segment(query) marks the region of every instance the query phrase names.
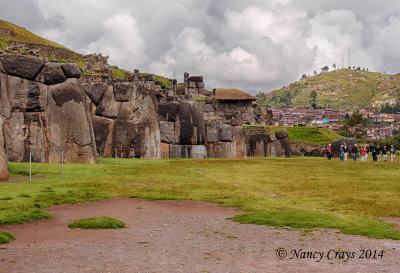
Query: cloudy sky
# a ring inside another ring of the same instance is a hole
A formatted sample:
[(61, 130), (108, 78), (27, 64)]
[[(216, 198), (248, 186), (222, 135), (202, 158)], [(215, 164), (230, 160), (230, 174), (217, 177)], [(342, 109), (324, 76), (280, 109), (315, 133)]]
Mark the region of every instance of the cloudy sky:
[(204, 75), (207, 89), (219, 87), (236, 87), (252, 93), (279, 88), (299, 79), (303, 73), (312, 74), (323, 66), (336, 64), (339, 68), (348, 63), (348, 48), (350, 48), (350, 65), (364, 67), (370, 70), (395, 74), (400, 72), (400, 0), (263, 0), (133, 0), (0, 0), (0, 19), (10, 21), (48, 39), (55, 41), (81, 53), (99, 52), (110, 57), (110, 63), (129, 70), (137, 68), (142, 72), (150, 72), (173, 78), (175, 68), (177, 80), (182, 82), (183, 72), (187, 71), (192, 75)]

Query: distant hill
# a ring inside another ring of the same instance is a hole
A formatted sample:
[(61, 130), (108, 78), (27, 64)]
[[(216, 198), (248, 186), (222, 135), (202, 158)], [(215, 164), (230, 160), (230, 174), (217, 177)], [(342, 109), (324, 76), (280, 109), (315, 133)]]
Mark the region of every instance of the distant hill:
[(68, 49), (61, 45), (54, 42), (48, 40), (36, 35), (22, 27), (18, 26), (6, 21), (0, 20), (0, 43), (4, 50), (8, 43), (12, 41), (35, 44), (51, 46), (54, 47)]
[(327, 72), (295, 82), (278, 90), (274, 90), (268, 93), (260, 93), (256, 96), (259, 98), (258, 103), (265, 104), (272, 107), (303, 107), (308, 108), (312, 106), (311, 92), (315, 91), (317, 93), (316, 106), (319, 108), (341, 108), (351, 110), (366, 107), (371, 107), (379, 109), (384, 103), (396, 103), (400, 95), (400, 73), (395, 75), (390, 75), (381, 73), (347, 69), (338, 69), (338, 70)]

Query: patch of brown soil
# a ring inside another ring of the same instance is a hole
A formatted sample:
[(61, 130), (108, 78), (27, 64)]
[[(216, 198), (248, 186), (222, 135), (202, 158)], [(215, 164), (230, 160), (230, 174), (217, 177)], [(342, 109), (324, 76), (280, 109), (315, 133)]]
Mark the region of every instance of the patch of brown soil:
[(388, 223), (392, 223), (397, 225), (392, 228), (395, 229), (400, 230), (400, 217), (379, 217), (378, 219)]
[[(265, 226), (245, 225), (226, 219), (240, 213), (233, 208), (223, 208), (211, 203), (192, 201), (154, 201), (118, 198), (98, 202), (59, 206), (47, 209), (55, 218), (17, 225), (0, 226), (0, 230), (6, 230), (15, 235), (17, 239), (9, 244), (0, 247), (0, 272), (230, 272), (400, 272), (400, 242), (392, 240), (379, 240), (356, 236), (349, 236), (338, 234), (333, 230), (318, 230), (303, 236), (299, 230), (292, 231)], [(68, 229), (67, 224), (78, 219), (103, 216), (114, 217), (126, 223), (129, 228), (114, 230), (92, 230)], [(292, 251), (299, 250), (313, 252), (324, 252), (324, 256), (318, 263), (318, 258), (296, 258)], [(331, 250), (355, 252), (354, 258), (344, 259), (327, 258), (327, 253)], [(360, 258), (361, 250), (384, 251), (383, 258)], [(275, 251), (280, 248), (287, 249), (287, 258), (279, 259)]]

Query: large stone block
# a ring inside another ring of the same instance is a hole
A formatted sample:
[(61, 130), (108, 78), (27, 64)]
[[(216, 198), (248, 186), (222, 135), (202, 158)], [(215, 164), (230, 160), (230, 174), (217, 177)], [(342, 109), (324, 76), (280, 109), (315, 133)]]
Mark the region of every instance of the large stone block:
[(232, 127), (231, 125), (227, 124), (223, 124), (220, 126), (219, 133), (220, 137), (220, 141), (225, 142), (231, 142), (233, 140)]
[(77, 79), (66, 79), (68, 80), (60, 84), (49, 86), (49, 96), (47, 108), (48, 124), (48, 141), (49, 148), (47, 152), (48, 163), (57, 163), (61, 162), (61, 152), (64, 151), (64, 161), (67, 163), (96, 163), (96, 158), (95, 139), (91, 120), (87, 110), (85, 94)]
[(270, 154), (271, 157), (285, 157), (285, 150), (283, 146), (282, 148), (281, 142), (279, 140), (275, 140), (277, 141), (274, 141), (269, 144)]
[(113, 157), (112, 140), (114, 120), (102, 117), (92, 115), (91, 118), (92, 121), (97, 150), (98, 154), (102, 156), (103, 157)]
[(207, 157), (207, 150), (205, 145), (191, 145), (190, 148), (190, 158), (199, 159), (206, 159)]
[(215, 128), (209, 127), (207, 127), (206, 132), (206, 143), (217, 143), (219, 140), (219, 136), (218, 132), (219, 130)]
[(75, 63), (64, 63), (60, 65), (64, 73), (67, 78), (80, 78), (81, 74), (81, 70), (80, 70), (78, 65)]
[(242, 126), (236, 126), (234, 127), (233, 128), (233, 140), (231, 143), (231, 157), (234, 158), (245, 158), (247, 157), (246, 144), (243, 128)]
[(231, 158), (231, 143), (229, 142), (220, 142), (216, 144), (213, 144), (215, 158)]
[(275, 136), (278, 140), (286, 138), (288, 138), (288, 133), (286, 129), (281, 130), (283, 131), (277, 131), (275, 132)]
[(43, 61), (36, 57), (20, 55), (3, 54), (0, 58), (0, 62), (2, 62), (3, 68), (6, 74), (19, 77), (25, 79), (34, 80), (40, 72), (44, 65)]
[(179, 106), (179, 102), (173, 101), (175, 102), (161, 103), (158, 106), (158, 112), (161, 120), (175, 122), (177, 119), (178, 112)]
[(32, 112), (41, 112), (45, 110), (47, 103), (47, 86), (43, 84), (36, 82), (24, 79), (18, 77), (8, 76), (6, 80), (7, 84), (3, 93), (2, 89), (2, 96), (8, 94), (8, 95), (10, 101), (11, 111)]
[(109, 86), (107, 90), (103, 96), (101, 101), (99, 105), (96, 109), (96, 115), (105, 117), (113, 119), (117, 118), (120, 112), (122, 103), (120, 102), (116, 102), (114, 98), (113, 86)]
[(161, 142), (166, 143), (174, 143), (175, 137), (175, 123), (173, 122), (161, 121), (159, 122), (160, 128), (160, 136)]
[(208, 112), (214, 112), (214, 108), (212, 104), (205, 104), (203, 107), (203, 112), (207, 113)]
[(132, 83), (126, 82), (121, 82), (119, 83), (115, 83), (114, 86), (114, 97), (117, 102), (125, 102), (129, 101), (134, 91), (135, 87)]
[(0, 181), (7, 181), (9, 176), (8, 168), (8, 164), (5, 149), (4, 151), (5, 144), (4, 146), (3, 129), (3, 119), (0, 115)]
[(38, 76), (36, 80), (42, 83), (47, 85), (51, 85), (61, 83), (65, 81), (67, 79), (62, 69), (60, 64), (56, 63), (46, 63), (44, 67)]
[(129, 157), (132, 149), (134, 147), (135, 157), (138, 157), (148, 159), (160, 158), (161, 154), (160, 153), (160, 132), (156, 107), (156, 99), (153, 93), (149, 90), (147, 86), (141, 84), (136, 89), (135, 93), (131, 98), (129, 102), (123, 102), (120, 113), (115, 122), (113, 136), (113, 148), (122, 149), (122, 153), (124, 157)]
[(284, 150), (284, 153), (285, 157), (290, 157), (291, 155), (291, 150), (290, 143), (288, 138), (282, 138), (284, 139), (280, 139), (279, 141), (281, 145)]
[(93, 101), (93, 103), (97, 106), (100, 104), (101, 100), (108, 89), (110, 87), (106, 84), (102, 83), (85, 83), (84, 85), (83, 83), (83, 87), (85, 91), (85, 92), (89, 98)]
[(189, 158), (190, 156), (189, 149), (189, 145), (180, 145), (170, 144), (170, 158)]

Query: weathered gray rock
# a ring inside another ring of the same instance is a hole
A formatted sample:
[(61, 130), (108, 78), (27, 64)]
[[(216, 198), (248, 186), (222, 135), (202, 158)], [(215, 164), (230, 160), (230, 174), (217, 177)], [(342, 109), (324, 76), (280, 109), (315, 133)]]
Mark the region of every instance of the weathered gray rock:
[(220, 143), (213, 144), (213, 149), (214, 157), (217, 158), (231, 158), (231, 143), (229, 142), (218, 142)]
[(170, 158), (189, 158), (190, 156), (189, 149), (189, 145), (179, 145), (171, 144), (170, 147)]
[(286, 138), (288, 138), (288, 133), (286, 129), (281, 130), (283, 131), (277, 131), (276, 130), (275, 135), (278, 140)]
[(215, 128), (211, 127), (207, 127), (206, 130), (206, 143), (217, 143), (219, 140), (219, 133), (218, 135), (219, 130)]
[(113, 153), (112, 142), (114, 120), (102, 117), (92, 115), (91, 118), (92, 121), (97, 150), (98, 154), (102, 156), (103, 157), (113, 157)]
[(292, 150), (292, 155), (297, 156), (305, 156), (298, 150), (294, 150), (293, 152)]
[(160, 134), (159, 125), (157, 119), (156, 102), (155, 95), (150, 91), (146, 85), (139, 85), (134, 92), (129, 102), (123, 102), (120, 113), (116, 119), (113, 131), (113, 148), (122, 149), (122, 156), (128, 157), (133, 147), (136, 155), (134, 156), (149, 159), (160, 158)]
[(234, 158), (246, 158), (247, 156), (246, 146), (246, 142), (242, 126), (236, 126), (234, 127), (233, 128), (233, 140), (231, 143), (231, 157)]
[(161, 142), (166, 143), (174, 143), (175, 139), (175, 134), (174, 136), (175, 130), (175, 126), (174, 122), (161, 121), (159, 122), (160, 128), (160, 134)]
[(132, 96), (135, 87), (132, 83), (126, 82), (121, 82), (119, 83), (115, 83), (114, 86), (114, 97), (117, 102), (125, 102), (129, 101)]
[(49, 149), (46, 156), (49, 163), (57, 163), (61, 162), (61, 152), (64, 151), (64, 161), (67, 163), (96, 163), (95, 137), (94, 137), (92, 124), (86, 106), (85, 94), (77, 79), (69, 79), (63, 83), (50, 86), (48, 91), (49, 95), (47, 110), (48, 120), (48, 127)]
[(0, 58), (0, 62), (2, 62), (3, 69), (6, 74), (23, 78), (25, 79), (34, 80), (40, 72), (44, 65), (43, 61), (36, 57), (20, 55), (2, 54)]
[(67, 78), (61, 68), (61, 65), (57, 63), (46, 63), (36, 80), (42, 83), (47, 85), (51, 85), (60, 83), (64, 82)]
[(4, 146), (3, 131), (3, 119), (0, 115), (0, 181), (7, 181), (9, 176), (8, 168), (8, 164), (5, 149), (4, 151), (5, 144)]
[(338, 139), (332, 142), (331, 143), (331, 147), (333, 155), (334, 156), (336, 157), (339, 156), (340, 145), (344, 145), (346, 143), (349, 150), (351, 150), (354, 146), (354, 144), (358, 144), (357, 143), (356, 139), (352, 138), (340, 138), (342, 139)]
[(220, 141), (225, 142), (231, 142), (233, 139), (232, 130), (232, 126), (228, 124), (222, 124), (220, 127), (219, 133), (220, 137)]
[(203, 107), (203, 112), (207, 113), (208, 112), (214, 112), (214, 109), (212, 104), (205, 104)]
[(80, 70), (78, 65), (75, 63), (64, 63), (60, 65), (64, 73), (67, 78), (80, 78), (81, 74), (81, 70)]
[(97, 107), (100, 104), (101, 100), (106, 92), (109, 88), (110, 87), (106, 84), (98, 82), (94, 83), (87, 84), (89, 83), (87, 83), (83, 84), (83, 89), (84, 87), (85, 92)]
[(206, 159), (207, 157), (207, 150), (205, 145), (191, 145), (190, 148), (190, 158), (199, 159)]
[(284, 139), (279, 139), (279, 141), (281, 145), (284, 150), (284, 153), (285, 157), (290, 157), (291, 155), (291, 150), (290, 143), (288, 138), (282, 138)]
[(273, 157), (285, 157), (285, 150), (282, 146), (280, 141), (276, 140), (276, 141), (271, 142), (269, 146), (270, 150), (270, 156)]
[(1, 76), (1, 86), (1, 95), (8, 103), (4, 101), (3, 116), (8, 117), (11, 111), (32, 112), (41, 112), (45, 110), (47, 103), (47, 86), (43, 84), (36, 82), (24, 79), (18, 77), (8, 76)]
[(173, 101), (175, 102), (161, 103), (158, 106), (158, 110), (159, 116), (161, 120), (174, 122), (177, 120), (177, 116), (179, 107), (179, 102)]
[(96, 109), (96, 115), (105, 117), (113, 119), (117, 118), (120, 112), (122, 103), (120, 102), (116, 102), (114, 98), (113, 86), (109, 86), (107, 90), (103, 96), (101, 101), (99, 105)]

